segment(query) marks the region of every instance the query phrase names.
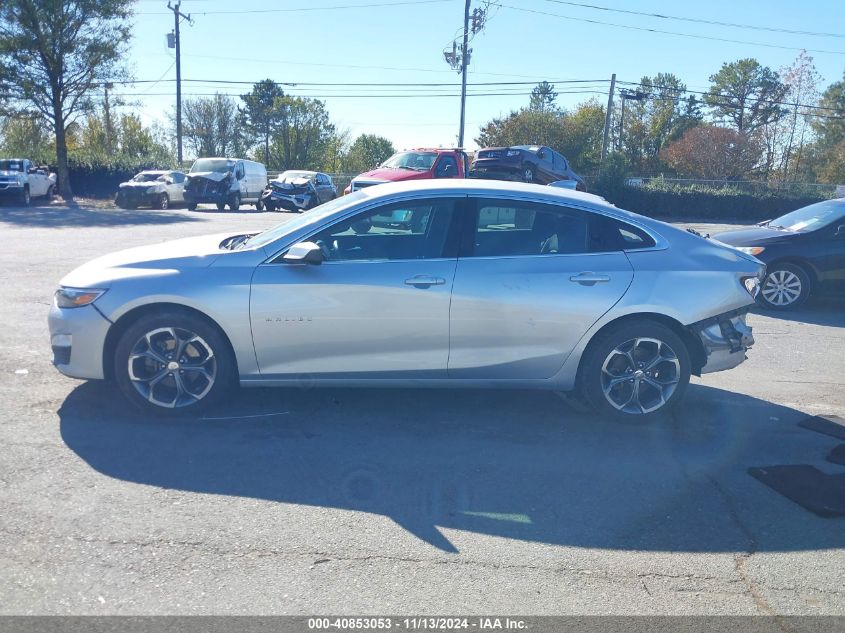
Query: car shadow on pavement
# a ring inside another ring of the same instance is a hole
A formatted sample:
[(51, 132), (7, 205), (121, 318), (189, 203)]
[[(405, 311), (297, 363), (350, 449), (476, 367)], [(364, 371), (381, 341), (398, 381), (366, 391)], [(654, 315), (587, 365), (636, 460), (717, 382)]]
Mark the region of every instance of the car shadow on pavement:
[(763, 316), (779, 320), (792, 321), (816, 325), (835, 327), (845, 327), (845, 296), (830, 296), (815, 298), (811, 297), (805, 305), (793, 310), (780, 310), (766, 309), (758, 306), (754, 308), (754, 312)]
[(839, 519), (820, 519), (748, 476), (747, 468), (799, 463), (820, 464), (830, 447), (829, 439), (796, 426), (805, 413), (743, 395), (693, 384), (681, 409), (670, 419), (647, 425), (623, 425), (573, 411), (554, 392), (443, 390), (250, 389), (240, 391), (205, 419), (148, 419), (129, 411), (110, 385), (93, 382), (78, 386), (60, 407), (61, 436), (68, 447), (95, 470), (109, 477), (162, 488), (382, 514), (443, 552), (458, 551), (438, 528), (450, 528), (540, 543), (627, 550), (707, 552), (812, 550), (845, 547), (845, 529)]
[(0, 223), (14, 224), (29, 227), (60, 228), (76, 227), (145, 225), (160, 224), (169, 224), (202, 221), (201, 219), (182, 214), (158, 210), (129, 210), (90, 208), (76, 206), (27, 207), (0, 208)]

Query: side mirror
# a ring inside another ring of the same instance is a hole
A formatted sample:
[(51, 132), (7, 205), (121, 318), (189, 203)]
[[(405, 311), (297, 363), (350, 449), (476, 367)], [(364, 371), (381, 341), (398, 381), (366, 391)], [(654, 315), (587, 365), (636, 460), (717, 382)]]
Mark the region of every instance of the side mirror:
[(284, 256), (282, 261), (292, 264), (308, 264), (319, 265), (323, 263), (324, 259), (323, 252), (318, 244), (311, 242), (301, 242), (292, 246)]
[(455, 165), (449, 163), (445, 165), (439, 170), (438, 177), (441, 178), (450, 178), (455, 176), (456, 170)]

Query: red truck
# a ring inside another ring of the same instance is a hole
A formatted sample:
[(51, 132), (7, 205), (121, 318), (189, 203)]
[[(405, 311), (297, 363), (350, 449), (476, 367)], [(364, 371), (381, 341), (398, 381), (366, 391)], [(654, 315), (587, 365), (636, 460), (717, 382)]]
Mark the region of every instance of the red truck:
[(443, 178), (466, 178), (469, 170), (469, 158), (463, 150), (457, 149), (435, 149), (421, 148), (400, 152), (395, 154), (376, 169), (364, 173), (353, 178), (349, 186), (344, 190), (344, 194), (366, 187), (389, 182)]

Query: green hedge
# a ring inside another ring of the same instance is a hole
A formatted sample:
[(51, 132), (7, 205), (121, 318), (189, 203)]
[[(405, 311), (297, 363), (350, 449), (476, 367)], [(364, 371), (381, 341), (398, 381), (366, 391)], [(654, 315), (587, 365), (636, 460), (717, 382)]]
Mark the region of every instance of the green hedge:
[(647, 216), (660, 218), (717, 220), (738, 219), (750, 222), (755, 222), (773, 218), (804, 206), (823, 200), (824, 196), (794, 196), (772, 193), (756, 195), (728, 189), (693, 187), (652, 188), (647, 186), (636, 187), (598, 183), (591, 190), (618, 207)]
[(158, 163), (155, 159), (122, 161), (106, 164), (94, 161), (85, 161), (77, 160), (71, 157), (69, 168), (71, 185), (75, 196), (98, 198), (113, 198), (117, 191), (119, 184), (130, 179), (139, 172), (148, 169), (171, 169), (170, 165)]

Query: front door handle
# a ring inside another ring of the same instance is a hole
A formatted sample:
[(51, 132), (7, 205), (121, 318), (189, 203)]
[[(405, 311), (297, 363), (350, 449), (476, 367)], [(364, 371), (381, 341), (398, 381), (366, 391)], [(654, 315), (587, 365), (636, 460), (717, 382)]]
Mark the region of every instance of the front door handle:
[(604, 283), (610, 281), (610, 276), (587, 271), (588, 272), (582, 272), (576, 275), (570, 276), (570, 281), (584, 285), (593, 285), (597, 283)]
[(404, 284), (419, 287), (428, 287), (434, 285), (441, 285), (445, 284), (445, 279), (426, 275), (418, 275), (405, 280)]

